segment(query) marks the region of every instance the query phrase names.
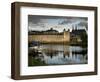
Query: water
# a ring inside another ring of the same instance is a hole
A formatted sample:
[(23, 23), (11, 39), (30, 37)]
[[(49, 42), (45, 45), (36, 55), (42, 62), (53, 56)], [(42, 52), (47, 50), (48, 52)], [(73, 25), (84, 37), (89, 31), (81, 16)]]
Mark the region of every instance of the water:
[(48, 65), (64, 65), (79, 64), (86, 64), (88, 63), (87, 58), (88, 60), (87, 55), (87, 49), (86, 47), (78, 46), (63, 45), (49, 44), (45, 44), (35, 47), (29, 48), (29, 49), (34, 51), (30, 54), (32, 55), (29, 55), (29, 66), (33, 66)]

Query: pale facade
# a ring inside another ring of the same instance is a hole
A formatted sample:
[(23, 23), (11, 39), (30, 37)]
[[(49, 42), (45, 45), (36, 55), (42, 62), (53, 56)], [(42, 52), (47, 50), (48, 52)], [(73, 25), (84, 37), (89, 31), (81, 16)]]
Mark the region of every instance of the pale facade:
[(64, 31), (63, 33), (59, 33), (51, 34), (38, 34), (34, 35), (36, 34), (30, 35), (28, 37), (29, 42), (36, 41), (38, 41), (42, 43), (58, 43), (69, 42), (70, 40), (70, 32), (68, 31)]

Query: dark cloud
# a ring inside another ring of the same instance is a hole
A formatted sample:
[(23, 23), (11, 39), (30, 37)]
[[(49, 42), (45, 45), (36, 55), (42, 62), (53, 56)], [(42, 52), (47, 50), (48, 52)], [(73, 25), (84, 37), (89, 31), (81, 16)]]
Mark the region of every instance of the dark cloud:
[(43, 18), (45, 17), (41, 16), (43, 17), (39, 16), (29, 15), (28, 18), (28, 22), (30, 26), (38, 26), (45, 27), (45, 25), (43, 21)]
[(88, 29), (88, 24), (86, 21), (82, 22), (81, 22), (76, 25), (80, 26), (84, 27), (82, 26), (86, 27), (87, 31)]
[(87, 18), (85, 17), (67, 17), (66, 19), (58, 23), (58, 25), (67, 24), (71, 24), (77, 22), (83, 21), (87, 21)]
[[(56, 22), (57, 24), (58, 25), (54, 27), (56, 28), (60, 28), (59, 25), (66, 25), (70, 24), (71, 25), (84, 26), (87, 28), (88, 24), (87, 25), (88, 21), (87, 23), (88, 19), (87, 17), (74, 17), (60, 16), (49, 16), (35, 15), (28, 15), (28, 22), (30, 27), (33, 28), (37, 26), (41, 26), (39, 27), (45, 28), (48, 20), (52, 20), (50, 21), (54, 20), (53, 21), (57, 19), (58, 20), (60, 21)], [(53, 22), (52, 24), (54, 24)], [(49, 23), (49, 22), (48, 21), (48, 23)]]
[(60, 19), (64, 17), (54, 16), (47, 16), (35, 15), (28, 15), (28, 22), (32, 22), (32, 23), (36, 24), (43, 21), (41, 20), (43, 19)]
[(40, 18), (39, 18), (35, 16), (29, 15), (28, 18), (28, 22), (30, 23), (37, 24), (41, 22)]
[(65, 24), (69, 24), (75, 22), (72, 20), (67, 20), (69, 19), (65, 20), (61, 22), (57, 23), (60, 25)]
[(77, 26), (87, 26), (87, 22), (81, 22), (77, 24), (79, 25)]

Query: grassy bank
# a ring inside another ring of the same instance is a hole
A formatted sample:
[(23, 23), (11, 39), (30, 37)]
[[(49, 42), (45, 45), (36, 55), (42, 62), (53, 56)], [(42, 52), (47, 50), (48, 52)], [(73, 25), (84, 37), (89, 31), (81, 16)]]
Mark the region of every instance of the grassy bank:
[(41, 61), (40, 59), (36, 59), (32, 56), (28, 56), (28, 66), (45, 66), (46, 65), (45, 62)]

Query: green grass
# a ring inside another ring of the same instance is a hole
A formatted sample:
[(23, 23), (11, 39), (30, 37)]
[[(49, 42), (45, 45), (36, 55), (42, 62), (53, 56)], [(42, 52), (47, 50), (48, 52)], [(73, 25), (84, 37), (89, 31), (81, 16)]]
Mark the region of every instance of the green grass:
[(44, 62), (39, 59), (35, 59), (34, 57), (30, 56), (29, 57), (28, 62), (28, 66), (42, 66), (46, 65), (45, 62)]

